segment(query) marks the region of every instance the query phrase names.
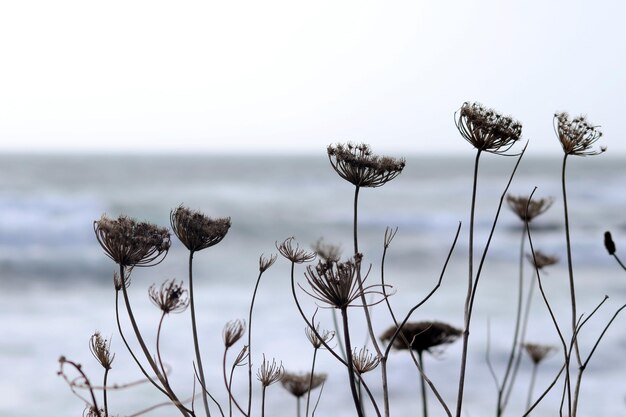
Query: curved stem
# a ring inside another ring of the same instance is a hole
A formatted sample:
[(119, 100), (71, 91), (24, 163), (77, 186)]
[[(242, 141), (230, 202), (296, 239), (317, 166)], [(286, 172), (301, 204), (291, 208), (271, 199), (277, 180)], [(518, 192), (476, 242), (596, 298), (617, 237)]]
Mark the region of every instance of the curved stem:
[(160, 350), (160, 340), (162, 325), (166, 314), (164, 312), (161, 316), (158, 327), (157, 334), (156, 342), (157, 358), (158, 359), (160, 368), (163, 374), (163, 376), (167, 381), (167, 376), (162, 360), (162, 358)]
[[(263, 272), (261, 271), (258, 276), (254, 289), (252, 297), (249, 311), (248, 324), (248, 398), (247, 415), (250, 416), (251, 415), (252, 393), (252, 350), (251, 345), (252, 329), (252, 325), (253, 309), (258, 289)], [(266, 389), (264, 387), (263, 391)]]
[[(200, 382), (203, 387), (206, 387), (206, 384), (200, 351), (197, 330), (193, 284), (193, 273), (192, 268), (194, 251), (189, 251), (188, 273), (189, 279), (189, 303), (192, 327), (192, 331), (194, 347)], [(202, 400), (205, 411), (207, 417), (210, 417), (210, 413), (209, 409), (207, 396), (205, 390), (203, 390)]]
[(162, 374), (153, 359), (144, 341), (133, 313), (125, 283), (124, 274), (124, 267), (120, 265), (120, 278), (122, 283), (121, 288), (127, 312), (137, 340), (145, 356), (153, 371), (163, 386), (169, 398), (184, 416), (193, 415), (189, 410), (188, 411), (174, 393), (168, 383), (166, 378)]
[(314, 348), (314, 350), (312, 362), (311, 369), (310, 373), (309, 388), (307, 392), (307, 396), (305, 412), (305, 417), (309, 417), (309, 410), (310, 402), (311, 390), (313, 383), (313, 379), (315, 367), (316, 359), (318, 348)]

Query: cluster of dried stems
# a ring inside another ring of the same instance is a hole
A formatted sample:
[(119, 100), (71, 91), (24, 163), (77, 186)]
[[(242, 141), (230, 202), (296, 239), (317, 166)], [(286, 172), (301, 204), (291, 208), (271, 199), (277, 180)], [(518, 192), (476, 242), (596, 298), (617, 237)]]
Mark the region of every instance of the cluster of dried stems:
[[(607, 299), (602, 300), (588, 315), (579, 314), (575, 288), (566, 187), (566, 163), (569, 156), (597, 155), (605, 150), (592, 148), (602, 133), (583, 116), (571, 119), (566, 112), (554, 115), (555, 133), (564, 151), (561, 180), (569, 293), (571, 297), (569, 325), (564, 327), (543, 288), (542, 277), (545, 269), (559, 262), (558, 258), (536, 250), (533, 244), (531, 222), (552, 207), (553, 198), (534, 198), (535, 189), (525, 196), (513, 196), (508, 191), (527, 145), (519, 153), (508, 153), (521, 140), (522, 124), (477, 103), (464, 103), (456, 114), (456, 124), (460, 135), (476, 149), (468, 230), (467, 284), (462, 324), (458, 327), (439, 321), (411, 321), (414, 314), (440, 287), (461, 231), (459, 223), (435, 284), (425, 297), (400, 316), (390, 304), (391, 288), (385, 281), (385, 257), (398, 229), (385, 230), (379, 282), (365, 284), (373, 269), (363, 265), (364, 254), (359, 251), (359, 195), (362, 188), (380, 187), (400, 175), (406, 160), (373, 154), (368, 144), (331, 144), (326, 152), (331, 165), (338, 175), (354, 186), (352, 252), (342, 261), (340, 248), (318, 241), (310, 252), (290, 237), (276, 244), (277, 251), (291, 264), (290, 281), (293, 300), (306, 326), (305, 333), (313, 349), (311, 368), (307, 373), (289, 372), (275, 359), (267, 360), (264, 355), (255, 375), (261, 390), (261, 399), (253, 402), (253, 352), (252, 333), (254, 303), (262, 275), (277, 261), (277, 255), (261, 256), (247, 320), (230, 320), (223, 329), (222, 374), (228, 404), (221, 404), (207, 384), (198, 340), (193, 278), (194, 254), (217, 244), (225, 237), (231, 225), (230, 218), (212, 218), (183, 206), (171, 210), (171, 230), (189, 251), (188, 282), (169, 281), (148, 288), (149, 298), (161, 312), (154, 351), (150, 349), (135, 319), (128, 291), (131, 273), (135, 267), (150, 267), (162, 262), (170, 247), (170, 233), (167, 229), (123, 216), (113, 219), (105, 216), (94, 222), (95, 235), (106, 255), (119, 266), (114, 278), (116, 322), (121, 339), (145, 379), (165, 397), (163, 404), (148, 406), (134, 415), (143, 414), (165, 404), (173, 407), (183, 416), (240, 414), (246, 417), (265, 414), (266, 388), (278, 382), (295, 397), (297, 416), (302, 414), (301, 400), (305, 399), (304, 416), (314, 416), (322, 391), (311, 401), (312, 390), (324, 385), (328, 374), (315, 371), (318, 350), (325, 350), (345, 373), (356, 416), (391, 416), (387, 363), (392, 349), (407, 351), (416, 367), (416, 377), (420, 381), (421, 415), (429, 416), (428, 397), (435, 396), (440, 411), (450, 417), (463, 415), (470, 333), (477, 292), (486, 258), (503, 206), (507, 205), (523, 224), (520, 240), (515, 322), (505, 369), (495, 369), (488, 352), (486, 362), (495, 382), (495, 416), (503, 415), (514, 392), (517, 376), (525, 355), (532, 372), (525, 410), (518, 410), (517, 415), (529, 415), (553, 388), (561, 386), (560, 416), (576, 417), (578, 410), (582, 377), (604, 334), (625, 305), (619, 308), (593, 341), (591, 351), (583, 352), (579, 343), (584, 327)], [(171, 313), (180, 313), (189, 310), (194, 347), (194, 391), (182, 397), (172, 388), (160, 349), (162, 322)], [(111, 417), (108, 393), (125, 387), (106, 385), (114, 360), (110, 343), (97, 331), (90, 340), (90, 351), (104, 370), (103, 385), (95, 386), (78, 363), (62, 357), (59, 372), (71, 389), (86, 404), (85, 415), (101, 417)], [(480, 158), (485, 153), (514, 156), (516, 161), (503, 185), (502, 194), (481, 252), (475, 254), (474, 220), (476, 216)], [(434, 354), (460, 338), (462, 346), (456, 399), (445, 398), (425, 370), (424, 353)], [(537, 286), (547, 315), (553, 324), (560, 346), (531, 343), (526, 338), (530, 310)], [(545, 358), (560, 353), (562, 366), (549, 385), (538, 395), (534, 391), (537, 368)], [(333, 330), (322, 330), (315, 318), (319, 310), (307, 313), (299, 300), (303, 295), (311, 297), (320, 307), (331, 311)], [(238, 367), (247, 367), (247, 398), (236, 398), (232, 390), (233, 377)], [(350, 317), (360, 313), (368, 337), (365, 346), (354, 346)], [(385, 331), (374, 330), (370, 311), (378, 303), (384, 306), (390, 325)], [(606, 231), (604, 245), (625, 271), (610, 233)], [(379, 373), (380, 385), (373, 391), (362, 375), (371, 372)], [(229, 365), (227, 352), (246, 336), (243, 345)], [(131, 335), (125, 333), (121, 324), (124, 315), (133, 330)], [(525, 261), (529, 261), (531, 268), (530, 282), (525, 278)], [(140, 349), (136, 352), (127, 339), (132, 337)]]

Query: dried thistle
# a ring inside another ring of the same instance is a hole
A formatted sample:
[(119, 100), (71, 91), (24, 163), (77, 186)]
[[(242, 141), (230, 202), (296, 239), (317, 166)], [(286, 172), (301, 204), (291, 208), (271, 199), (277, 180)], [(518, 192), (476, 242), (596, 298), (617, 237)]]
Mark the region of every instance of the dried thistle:
[(321, 385), (326, 381), (327, 375), (322, 373), (299, 373), (293, 373), (284, 371), (282, 378), (280, 381), (283, 387), (294, 396), (299, 398)]
[(604, 234), (604, 245), (609, 255), (614, 255), (616, 251), (616, 246), (612, 238), (610, 231), (606, 231)]
[(279, 245), (276, 242), (276, 246), (280, 254), (291, 261), (291, 262), (299, 264), (311, 261), (316, 257), (315, 253), (308, 252), (298, 246), (300, 245), (296, 243), (295, 249), (292, 244), (292, 243), (295, 238), (293, 237), (288, 238)]
[(149, 297), (153, 304), (162, 310), (164, 314), (183, 312), (187, 307), (189, 302), (187, 290), (183, 289), (182, 280), (179, 285), (174, 279), (167, 281), (163, 282), (158, 290), (157, 289), (154, 284), (149, 287)]
[[(393, 347), (397, 349), (408, 349), (408, 346), (419, 353), (426, 352), (432, 353), (432, 348), (453, 342), (462, 334), (461, 330), (442, 322), (436, 321), (422, 321), (418, 322), (408, 322), (403, 325), (399, 334), (393, 341)], [(389, 341), (396, 332), (397, 327), (393, 325), (379, 337), (384, 341)]]
[(272, 359), (271, 364), (268, 360), (267, 362), (264, 354), (262, 364), (257, 373), (257, 378), (261, 383), (265, 387), (266, 387), (280, 381), (283, 376), (284, 372), (284, 368), (281, 361), (280, 365), (276, 363), (275, 359)]
[(521, 137), (522, 125), (517, 121), (507, 116), (503, 116), (495, 111), (484, 107), (478, 103), (473, 103), (465, 102), (456, 113), (456, 125), (459, 132), (463, 138), (478, 150), (498, 154), (506, 153)]
[(181, 205), (177, 208), (171, 211), (170, 216), (171, 227), (174, 233), (187, 249), (192, 252), (199, 251), (218, 244), (226, 235), (231, 225), (230, 217), (213, 219), (203, 214), (198, 211), (194, 211)]
[(599, 150), (591, 148), (595, 143), (603, 134), (598, 130), (599, 126), (593, 125), (586, 120), (586, 116), (582, 115), (569, 120), (569, 113), (563, 112), (554, 114), (553, 124), (556, 134), (566, 155), (587, 156), (597, 155), (606, 151), (606, 147), (602, 146)]
[(146, 222), (139, 222), (125, 216), (121, 216), (117, 219), (111, 219), (104, 215), (99, 220), (94, 222), (94, 230), (97, 239), (107, 256), (121, 266), (130, 267), (140, 266), (145, 267), (155, 265), (161, 262), (170, 248), (170, 234), (168, 230)]
[(314, 332), (308, 325), (305, 329), (306, 336), (314, 348), (314, 349), (318, 349), (322, 347), (324, 343), (328, 344), (335, 336), (335, 332), (326, 330), (320, 331), (319, 324), (316, 324)]
[(366, 348), (361, 348), (357, 353), (357, 349), (355, 348), (352, 353), (353, 366), (356, 372), (363, 374), (370, 371), (374, 369), (379, 365), (380, 359), (376, 356), (370, 353)]
[(345, 144), (328, 145), (327, 152), (331, 164), (333, 168), (342, 178), (359, 187), (379, 187), (390, 181), (399, 175), (405, 166), (405, 160), (384, 156), (373, 155), (368, 144), (357, 144), (347, 143)]
[(526, 255), (528, 260), (532, 263), (535, 268), (540, 270), (547, 266), (551, 266), (559, 262), (559, 258), (555, 256), (549, 256), (538, 250), (534, 252), (534, 258), (531, 253)]
[(305, 275), (307, 281), (311, 288), (312, 292), (304, 291), (315, 299), (333, 308), (342, 309), (346, 308), (354, 301), (363, 295), (372, 294), (381, 294), (383, 293), (375, 289), (381, 285), (371, 285), (360, 289), (359, 281), (357, 278), (357, 271), (362, 257), (358, 253), (355, 257), (344, 262), (320, 262), (314, 267), (308, 265)]
[(277, 254), (273, 254), (268, 258), (261, 256), (259, 259), (259, 270), (262, 274), (264, 272), (268, 269), (273, 265), (277, 258)]
[(524, 222), (530, 223), (532, 220), (545, 212), (552, 206), (554, 200), (551, 198), (529, 199), (529, 196), (513, 196), (507, 193), (506, 200), (511, 210)]
[(522, 345), (534, 364), (538, 364), (542, 361), (551, 353), (557, 349), (553, 346), (530, 343), (526, 343)]
[(95, 359), (99, 362), (104, 369), (110, 370), (112, 366), (111, 365), (114, 359), (115, 355), (110, 353), (110, 342), (103, 338), (100, 332), (97, 331), (91, 336), (89, 346), (90, 350)]
[(228, 322), (223, 329), (222, 336), (223, 334), (223, 339), (226, 349), (230, 348), (233, 345), (244, 335), (246, 327), (245, 322), (239, 319), (237, 319)]
[(341, 248), (337, 245), (329, 244), (325, 244), (321, 238), (312, 246), (312, 248), (319, 258), (327, 262), (336, 262), (340, 260), (341, 254)]

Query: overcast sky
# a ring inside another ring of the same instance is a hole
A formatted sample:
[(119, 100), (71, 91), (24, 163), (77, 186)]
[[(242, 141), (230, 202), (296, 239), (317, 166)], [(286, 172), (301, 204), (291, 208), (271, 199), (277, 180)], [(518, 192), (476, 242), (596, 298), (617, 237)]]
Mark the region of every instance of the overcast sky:
[(0, 150), (149, 151), (320, 152), (330, 143), (347, 140), (370, 143), (376, 152), (466, 152), (470, 145), (461, 139), (454, 126), (454, 113), (464, 101), (477, 101), (520, 120), (532, 154), (561, 152), (551, 124), (555, 110), (587, 115), (590, 121), (602, 127), (609, 152), (626, 152), (623, 127), (626, 95), (626, 2), (619, 0), (576, 1), (524, 0), (339, 1), (162, 1), (18, 0), (0, 4)]

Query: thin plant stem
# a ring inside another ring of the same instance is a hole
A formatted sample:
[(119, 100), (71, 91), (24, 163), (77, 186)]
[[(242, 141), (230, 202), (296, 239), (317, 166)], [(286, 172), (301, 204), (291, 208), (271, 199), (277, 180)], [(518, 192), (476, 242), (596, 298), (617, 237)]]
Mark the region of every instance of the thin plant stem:
[(560, 369), (559, 371), (552, 381), (540, 396), (526, 411), (523, 415), (522, 417), (524, 417), (528, 416), (545, 397), (553, 388), (555, 386), (559, 379), (565, 368), (565, 364), (563, 364)]
[(297, 417), (301, 417), (301, 397), (296, 397), (297, 416)]
[[(523, 292), (523, 280), (524, 251), (526, 236), (522, 231), (519, 254), (519, 266), (518, 289), (517, 305), (514, 334), (507, 364), (503, 380), (498, 390), (497, 411), (497, 416), (500, 417), (503, 413), (506, 407), (507, 402), (507, 398), (505, 395), (505, 389), (509, 388), (512, 389), (515, 381), (514, 375), (512, 371), (514, 367), (514, 362), (516, 358), (516, 351), (519, 355), (519, 350), (518, 350), (522, 316)], [(509, 387), (506, 386), (508, 382)], [(511, 378), (509, 382), (509, 377)]]
[(261, 417), (264, 417), (265, 415), (265, 401), (266, 387), (264, 384), (262, 387), (261, 407)]
[(227, 357), (228, 348), (225, 348), (224, 351), (222, 365), (223, 374), (223, 378), (224, 384), (228, 394), (229, 400), (229, 416), (233, 417), (232, 416), (232, 404), (234, 404), (241, 413), (246, 416), (245, 412), (234, 397), (232, 393), (231, 386), (228, 381), (226, 369)]
[(537, 371), (538, 365), (537, 363), (533, 363), (533, 365), (531, 373), (531, 377), (528, 392), (526, 407), (527, 410), (530, 409), (533, 391), (536, 380)]
[(468, 280), (467, 289), (464, 311), (464, 327), (462, 341), (462, 350), (461, 365), (457, 398), (456, 417), (461, 417), (463, 399), (468, 350), (470, 314), (473, 284), (474, 280), (473, 271), (474, 243), (474, 223), (476, 199), (478, 176), (479, 162), (481, 154), (480, 148), (476, 154), (474, 166), (471, 206), (470, 213), (469, 236)]
[[(355, 379), (352, 355), (349, 353), (347, 356), (347, 369), (348, 373), (351, 392), (353, 398), (357, 413), (358, 417), (363, 417), (362, 404), (357, 392), (356, 387), (356, 383)], [(350, 340), (347, 307), (341, 308), (341, 313), (343, 325), (344, 338), (345, 348), (346, 352), (352, 352), (351, 344)]]
[(157, 357), (161, 371), (162, 371), (164, 379), (167, 380), (167, 376), (162, 360), (162, 358), (160, 350), (160, 340), (162, 325), (166, 314), (162, 313), (159, 323), (157, 332), (156, 343)]
[(110, 369), (109, 368), (105, 368), (103, 379), (103, 400), (105, 417), (109, 417), (108, 406), (108, 399), (107, 384), (108, 374)]
[(248, 321), (248, 397), (247, 416), (251, 416), (252, 392), (252, 350), (251, 346), (252, 330), (252, 325), (253, 309), (257, 293), (261, 278), (263, 274), (263, 271), (260, 271), (256, 281), (250, 305)]
[(313, 384), (313, 379), (316, 361), (316, 359), (318, 348), (314, 348), (314, 350), (311, 367), (309, 385), (309, 389), (307, 393), (307, 398), (305, 412), (305, 417), (308, 417), (309, 415), (310, 398), (311, 394), (311, 388)]
[(199, 341), (197, 329), (194, 294), (193, 277), (193, 261), (194, 251), (190, 250), (189, 253), (188, 269), (189, 285), (189, 302), (194, 348), (199, 377), (200, 379), (200, 383), (204, 388), (202, 398), (206, 416), (210, 417), (210, 413), (206, 391), (206, 384), (199, 345)]
[[(428, 417), (427, 395), (426, 390), (426, 384), (424, 380), (424, 379), (423, 375), (420, 379), (421, 381), (421, 391), (423, 410), (423, 417)], [(418, 361), (420, 366), (422, 370), (422, 376), (424, 372), (423, 357), (423, 352), (420, 350), (418, 353)]]
[(617, 255), (615, 252), (612, 256), (613, 256), (618, 263), (622, 268), (622, 269), (626, 270), (626, 266)]
[(174, 404), (184, 416), (193, 415), (189, 410), (187, 410), (174, 393), (168, 383), (166, 378), (161, 373), (158, 367), (154, 361), (144, 341), (136, 321), (133, 313), (125, 283), (124, 274), (124, 267), (120, 264), (120, 278), (122, 283), (121, 288), (127, 312), (137, 340), (148, 362), (166, 391), (167, 395)]

